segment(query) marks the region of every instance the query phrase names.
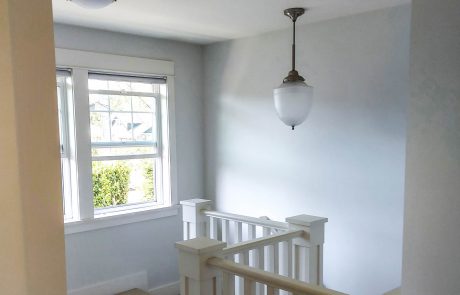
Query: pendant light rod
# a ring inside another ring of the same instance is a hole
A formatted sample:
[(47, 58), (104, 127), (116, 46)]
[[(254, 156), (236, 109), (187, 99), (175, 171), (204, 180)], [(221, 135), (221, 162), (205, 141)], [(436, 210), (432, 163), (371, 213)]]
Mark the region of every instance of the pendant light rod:
[(288, 16), (292, 20), (293, 24), (293, 32), (291, 54), (291, 59), (292, 69), (289, 74), (283, 81), (288, 82), (302, 81), (306, 80), (303, 77), (299, 76), (298, 72), (295, 70), (296, 60), (296, 24), (297, 18), (304, 14), (306, 10), (307, 9), (296, 7), (298, 8), (291, 8), (284, 10), (284, 15)]
[(292, 52), (292, 69), (294, 72), (295, 68), (295, 40), (296, 42), (295, 38), (296, 34), (295, 36), (295, 30), (296, 26), (295, 28), (296, 21), (294, 19), (293, 21), (293, 35)]
[(295, 28), (296, 30), (296, 22), (297, 18), (305, 13), (305, 9), (303, 8), (290, 8), (285, 10), (284, 9), (284, 14), (289, 17), (290, 17), (293, 23), (293, 34), (292, 53), (292, 71), (295, 71), (295, 51), (296, 33)]

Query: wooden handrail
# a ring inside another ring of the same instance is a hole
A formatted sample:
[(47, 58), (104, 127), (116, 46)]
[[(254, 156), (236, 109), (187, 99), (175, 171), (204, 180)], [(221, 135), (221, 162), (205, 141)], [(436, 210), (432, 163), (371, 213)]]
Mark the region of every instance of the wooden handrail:
[(220, 258), (212, 257), (207, 260), (207, 264), (223, 271), (249, 279), (256, 282), (262, 283), (274, 288), (284, 290), (295, 294), (314, 295), (346, 295), (346, 294), (318, 286), (295, 280), (287, 277), (257, 269)]
[(288, 229), (288, 224), (284, 222), (275, 221), (271, 220), (266, 220), (254, 217), (247, 216), (229, 213), (216, 211), (207, 210), (203, 210), (202, 213), (207, 216), (212, 217), (228, 220), (242, 222), (254, 225), (275, 229), (286, 230)]
[(248, 241), (238, 243), (227, 247), (222, 250), (222, 255), (225, 256), (240, 253), (244, 251), (256, 249), (265, 246), (289, 240), (294, 238), (303, 236), (307, 241), (309, 238), (309, 233), (302, 230), (296, 230), (294, 231), (289, 231), (265, 237), (255, 239)]

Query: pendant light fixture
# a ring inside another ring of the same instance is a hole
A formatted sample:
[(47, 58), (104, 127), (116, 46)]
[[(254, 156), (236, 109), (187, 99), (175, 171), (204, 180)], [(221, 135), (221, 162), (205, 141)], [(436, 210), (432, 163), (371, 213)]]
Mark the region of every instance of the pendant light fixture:
[(68, 0), (82, 7), (92, 9), (99, 9), (107, 6), (118, 0)]
[(295, 70), (295, 26), (297, 18), (305, 13), (305, 8), (291, 8), (284, 10), (284, 15), (285, 15), (292, 19), (293, 25), (292, 61), (292, 69), (279, 87), (274, 89), (274, 103), (278, 116), (286, 125), (291, 126), (292, 130), (306, 119), (311, 108), (313, 96), (313, 88), (305, 83), (305, 79)]

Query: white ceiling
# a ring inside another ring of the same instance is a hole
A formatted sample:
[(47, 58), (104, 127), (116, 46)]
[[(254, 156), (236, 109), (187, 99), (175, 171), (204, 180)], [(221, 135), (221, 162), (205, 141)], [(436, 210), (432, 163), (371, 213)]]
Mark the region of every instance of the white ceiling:
[(67, 0), (53, 0), (53, 10), (55, 22), (148, 36), (172, 39), (204, 44), (229, 39), (238, 38), (289, 27), (291, 21), (281, 13), (285, 8), (294, 7), (312, 8), (306, 15), (300, 18), (298, 24), (313, 22), (388, 7), (410, 2), (410, 0), (120, 0), (103, 9), (93, 10), (82, 8)]

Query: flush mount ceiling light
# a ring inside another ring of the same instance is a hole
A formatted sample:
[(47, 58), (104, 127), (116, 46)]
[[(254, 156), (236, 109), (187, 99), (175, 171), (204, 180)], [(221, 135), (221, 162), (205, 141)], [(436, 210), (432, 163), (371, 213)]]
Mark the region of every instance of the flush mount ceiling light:
[(99, 9), (107, 6), (114, 2), (118, 1), (116, 0), (68, 0), (82, 7), (92, 9)]
[(313, 88), (305, 83), (305, 79), (295, 70), (295, 26), (297, 18), (305, 13), (305, 8), (290, 8), (285, 10), (284, 11), (284, 15), (288, 16), (293, 21), (293, 33), (292, 56), (292, 69), (279, 87), (274, 89), (274, 103), (278, 116), (286, 125), (291, 126), (292, 130), (306, 119), (311, 108), (313, 96)]

